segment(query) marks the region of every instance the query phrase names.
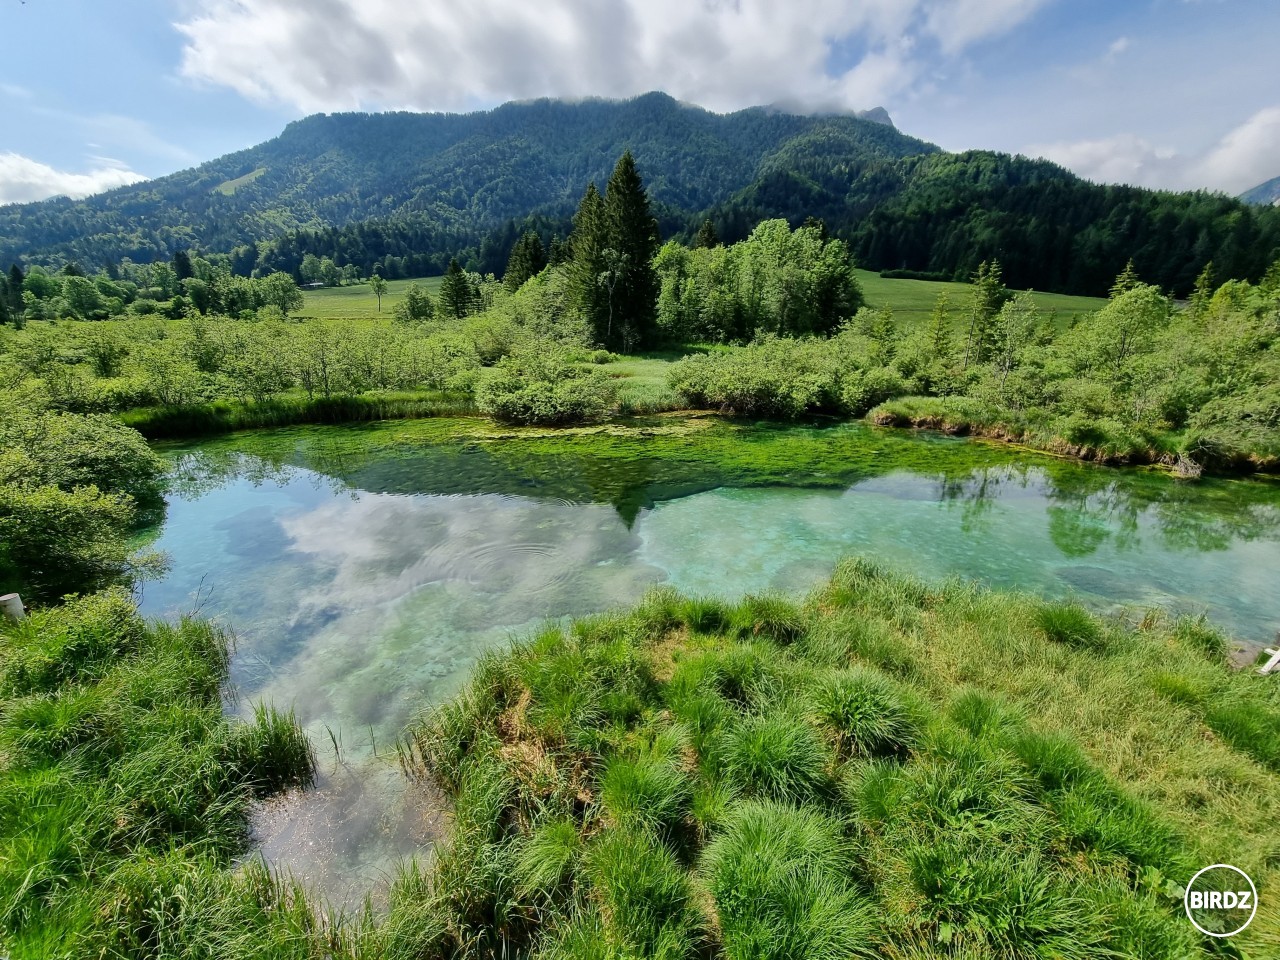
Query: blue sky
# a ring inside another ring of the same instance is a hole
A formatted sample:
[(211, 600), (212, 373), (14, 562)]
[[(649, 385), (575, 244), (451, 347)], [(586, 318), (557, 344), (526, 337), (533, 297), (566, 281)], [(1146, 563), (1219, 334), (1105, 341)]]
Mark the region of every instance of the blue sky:
[(8, 122), (0, 126), (0, 202), (91, 191), (183, 168), (275, 136), (288, 120), (313, 112), (352, 109), (475, 109), (530, 96), (625, 96), (657, 88), (719, 111), (774, 101), (853, 110), (885, 105), (901, 129), (950, 149), (987, 148), (1049, 156), (1094, 179), (1176, 188), (1204, 187), (1237, 192), (1280, 173), (1280, 3), (1275, 0), (788, 0), (468, 0), (26, 0), (0, 0), (0, 90)]

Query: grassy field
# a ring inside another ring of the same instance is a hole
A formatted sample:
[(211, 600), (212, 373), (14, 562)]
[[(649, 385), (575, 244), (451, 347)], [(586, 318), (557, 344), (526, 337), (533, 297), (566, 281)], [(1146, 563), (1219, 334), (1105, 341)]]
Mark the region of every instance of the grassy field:
[[(882, 278), (876, 273), (858, 269), (857, 275), (869, 305), (876, 307), (888, 304), (902, 323), (913, 326), (929, 317), (939, 293), (946, 292), (958, 319), (969, 297), (968, 284)], [(312, 290), (304, 292), (305, 304), (300, 315), (324, 318), (374, 318), (379, 316), (376, 300), (366, 283), (353, 286)], [(1065, 326), (1075, 317), (1098, 309), (1107, 301), (1097, 298), (1037, 292), (1034, 297), (1041, 310), (1055, 313), (1060, 326)], [(403, 296), (410, 283), (417, 282), (434, 296), (438, 295), (442, 277), (389, 281), (387, 294), (382, 298), (382, 316), (389, 316), (394, 306)]]
[[(969, 286), (963, 283), (901, 279), (886, 279), (871, 271), (856, 270), (857, 277), (869, 305), (875, 307), (890, 305), (897, 319), (912, 326), (927, 319), (931, 313), (939, 294), (946, 293), (958, 318), (969, 301)], [(1060, 328), (1068, 325), (1074, 317), (1097, 310), (1106, 303), (1106, 299), (1061, 294), (1036, 292), (1033, 296), (1040, 310), (1055, 313)]]
[(410, 284), (417, 283), (424, 288), (434, 297), (438, 296), (443, 276), (388, 281), (388, 292), (382, 298), (380, 314), (378, 308), (378, 301), (367, 284), (309, 290), (304, 291), (304, 305), (299, 315), (305, 317), (330, 318), (376, 318), (380, 316), (389, 317), (394, 307), (403, 297)]

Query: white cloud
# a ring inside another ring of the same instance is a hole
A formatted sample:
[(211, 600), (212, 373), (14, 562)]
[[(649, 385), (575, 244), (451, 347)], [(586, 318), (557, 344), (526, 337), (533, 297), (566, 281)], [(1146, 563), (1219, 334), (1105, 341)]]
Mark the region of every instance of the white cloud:
[(1239, 193), (1280, 174), (1280, 106), (1274, 106), (1259, 111), (1242, 124), (1231, 131), (1198, 162), (1198, 171), (1206, 181), (1233, 193)]
[(61, 195), (78, 198), (147, 179), (116, 161), (105, 158), (94, 158), (102, 165), (85, 173), (75, 173), (58, 170), (48, 165), (13, 152), (2, 152), (0, 156), (0, 204), (33, 201)]
[(1048, 0), (941, 0), (929, 5), (926, 15), (927, 25), (946, 53), (957, 53), (976, 41), (1001, 34), (1032, 16)]
[[(1003, 33), (1023, 22), (1048, 0), (725, 0), (545, 0), (537, 5), (514, 0), (472, 0), (467, 4), (383, 0), (197, 0), (194, 13), (176, 26), (186, 37), (181, 71), (189, 78), (231, 88), (256, 101), (286, 103), (304, 111), (399, 107), (455, 110), (538, 96), (625, 96), (657, 88), (717, 110), (780, 101), (838, 104), (855, 109), (877, 105), (912, 86), (939, 48), (950, 55), (981, 39)], [(833, 50), (845, 43), (866, 53), (829, 74)]]
[(1115, 40), (1109, 45), (1106, 57), (1109, 60), (1113, 60), (1121, 55), (1131, 47), (1131, 40), (1126, 36), (1121, 36)]
[(1196, 155), (1183, 154), (1171, 147), (1157, 145), (1133, 134), (1123, 134), (1101, 139), (1058, 142), (1031, 146), (1022, 151), (1030, 155), (1046, 157), (1091, 180), (1170, 189), (1213, 189), (1235, 195), (1280, 174), (1280, 105), (1263, 109), (1230, 131), (1208, 150)]

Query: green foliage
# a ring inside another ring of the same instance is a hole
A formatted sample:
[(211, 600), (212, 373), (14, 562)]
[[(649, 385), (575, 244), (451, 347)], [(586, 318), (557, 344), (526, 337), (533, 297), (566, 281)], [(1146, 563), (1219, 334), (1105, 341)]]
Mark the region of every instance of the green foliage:
[(7, 592), (22, 590), (32, 599), (47, 601), (81, 589), (93, 590), (129, 581), (137, 571), (126, 539), (136, 516), (131, 502), (121, 494), (105, 494), (93, 486), (78, 487), (70, 492), (51, 486), (0, 484), (0, 588)]
[(80, 416), (54, 412), (34, 413), (14, 409), (0, 424), (0, 484), (13, 484), (27, 487), (48, 485), (70, 493), (78, 488), (94, 486), (103, 493), (123, 495), (140, 504), (151, 505), (159, 500), (165, 463), (147, 445), (139, 435), (110, 417), (99, 415)]
[(597, 839), (588, 854), (587, 869), (591, 884), (604, 905), (605, 937), (615, 947), (659, 960), (675, 960), (692, 956), (698, 921), (693, 909), (691, 882), (670, 851), (646, 832), (632, 828), (618, 828)]
[(806, 226), (792, 231), (784, 219), (760, 223), (746, 240), (728, 247), (710, 246), (687, 250), (672, 242), (663, 247), (654, 262), (658, 278), (658, 323), (666, 337), (675, 340), (725, 342), (771, 333), (790, 337), (829, 333), (855, 314), (864, 301), (844, 242), (827, 238), (818, 226)]
[(803, 721), (782, 715), (746, 717), (726, 731), (721, 748), (724, 769), (727, 779), (748, 795), (795, 803), (812, 801), (827, 788), (829, 754), (817, 733)]
[(528, 231), (523, 234), (513, 247), (503, 277), (503, 283), (509, 292), (514, 292), (532, 277), (540, 273), (547, 265), (546, 253), (540, 236), (535, 231)]
[(843, 824), (817, 811), (768, 802), (747, 801), (735, 807), (722, 832), (704, 851), (700, 866), (716, 902), (724, 955), (731, 960), (785, 960), (796, 957), (853, 957), (874, 955), (874, 915), (870, 904), (850, 880), (859, 868)]
[(187, 956), (256, 957), (315, 935), (315, 921), (298, 887), (272, 878), (260, 864), (249, 863), (238, 878), (227, 871), (232, 859), (244, 851), (250, 800), (276, 784), (311, 782), (311, 754), (293, 719), (260, 709), (253, 722), (235, 723), (222, 716), (221, 689), (229, 661), (227, 638), (211, 626), (187, 620), (175, 625), (144, 624), (123, 593), (107, 593), (36, 611), (20, 625), (0, 620), (0, 746), (7, 760), (0, 776), (0, 918), (6, 950), (14, 956)]
[(396, 304), (393, 313), (393, 318), (397, 323), (406, 324), (416, 324), (431, 320), (435, 314), (434, 306), (429, 294), (425, 289), (415, 282), (410, 284), (406, 291), (403, 299)]
[(456, 259), (451, 259), (440, 288), (439, 298), (441, 311), (446, 316), (455, 319), (462, 319), (474, 312), (477, 305), (478, 293)]
[(531, 425), (561, 425), (586, 422), (602, 418), (613, 408), (617, 389), (609, 376), (570, 361), (565, 353), (551, 347), (535, 348), (504, 358), (480, 384), (477, 393), (477, 403), (481, 411), (503, 422)]
[(813, 708), (816, 718), (834, 737), (838, 751), (864, 756), (904, 755), (912, 748), (919, 734), (919, 726), (912, 703), (897, 684), (876, 670), (852, 669), (828, 674), (813, 689)]

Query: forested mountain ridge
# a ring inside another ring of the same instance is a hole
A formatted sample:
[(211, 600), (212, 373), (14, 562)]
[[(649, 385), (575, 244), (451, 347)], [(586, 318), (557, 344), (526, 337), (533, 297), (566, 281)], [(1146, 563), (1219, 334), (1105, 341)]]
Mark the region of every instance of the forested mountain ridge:
[(772, 107), (719, 115), (654, 92), (631, 100), (531, 101), (466, 115), (401, 113), (316, 115), (290, 124), (278, 138), (189, 170), (75, 202), (63, 199), (0, 208), (0, 263), (101, 266), (117, 261), (166, 259), (179, 249), (230, 254), (234, 271), (298, 270), (307, 253), (391, 278), (441, 272), (453, 256), (471, 270), (500, 273), (517, 236), (532, 227), (547, 241), (568, 234), (570, 216), (588, 181), (602, 185), (619, 153), (632, 150), (664, 237), (690, 238), (706, 217), (725, 241), (743, 239), (762, 220), (781, 217), (796, 225), (813, 216), (849, 243), (861, 265), (966, 280), (983, 260), (999, 259), (1012, 286), (1101, 295), (1131, 258), (1142, 278), (1184, 297), (1210, 260), (1216, 277), (1258, 279), (1280, 253), (1280, 210), (1206, 192), (1174, 193), (1091, 183), (1052, 163), (984, 151), (951, 154), (897, 131), (885, 116), (802, 116)]
[(762, 107), (717, 115), (655, 93), (625, 101), (588, 100), (574, 103), (546, 100), (506, 104), (488, 112), (465, 114), (319, 114), (289, 124), (278, 138), (191, 169), (78, 201), (59, 199), (0, 208), (0, 260), (52, 264), (71, 259), (92, 267), (127, 256), (135, 260), (163, 259), (185, 246), (221, 253), (299, 228), (337, 227), (369, 219), (395, 219), (424, 225), (442, 250), (455, 249), (504, 221), (544, 209), (568, 216), (589, 180), (603, 183), (617, 158), (628, 147), (641, 159), (650, 195), (658, 208), (691, 213), (706, 209), (751, 182), (763, 162), (795, 140), (837, 132), (864, 159), (898, 157), (937, 149), (880, 121), (846, 116), (800, 116)]

